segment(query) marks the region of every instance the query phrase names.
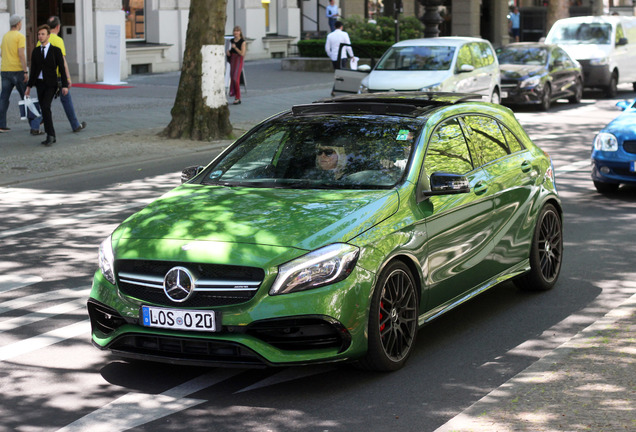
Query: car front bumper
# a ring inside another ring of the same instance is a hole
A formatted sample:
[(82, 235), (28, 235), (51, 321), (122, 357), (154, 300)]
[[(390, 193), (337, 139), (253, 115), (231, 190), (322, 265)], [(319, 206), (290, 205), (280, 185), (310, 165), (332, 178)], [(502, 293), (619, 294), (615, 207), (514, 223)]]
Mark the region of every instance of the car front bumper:
[(636, 172), (633, 171), (633, 166), (634, 162), (626, 161), (619, 161), (608, 159), (593, 155), (592, 160), (592, 171), (591, 176), (594, 181), (605, 183), (624, 183), (636, 184)]
[(357, 267), (347, 279), (330, 286), (289, 294), (271, 296), (267, 293), (268, 287), (263, 286), (257, 295), (247, 302), (229, 306), (221, 306), (213, 309), (220, 317), (220, 328), (215, 332), (186, 331), (146, 327), (140, 323), (140, 309), (143, 304), (149, 304), (123, 295), (117, 288), (104, 279), (100, 271), (96, 272), (88, 305), (93, 344), (100, 349), (109, 351), (121, 357), (187, 365), (257, 367), (291, 365), (351, 360), (364, 354), (367, 348), (366, 329), (368, 320), (369, 298), (374, 279), (371, 273)]

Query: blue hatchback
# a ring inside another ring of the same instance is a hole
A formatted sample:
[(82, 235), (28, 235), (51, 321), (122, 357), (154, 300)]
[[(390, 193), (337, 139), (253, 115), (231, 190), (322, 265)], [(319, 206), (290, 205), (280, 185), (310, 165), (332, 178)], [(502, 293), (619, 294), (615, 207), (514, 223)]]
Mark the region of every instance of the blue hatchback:
[(617, 191), (620, 184), (636, 184), (636, 100), (634, 101), (622, 101), (616, 104), (624, 112), (602, 129), (595, 138), (592, 151), (592, 178), (597, 191), (601, 193), (611, 193)]

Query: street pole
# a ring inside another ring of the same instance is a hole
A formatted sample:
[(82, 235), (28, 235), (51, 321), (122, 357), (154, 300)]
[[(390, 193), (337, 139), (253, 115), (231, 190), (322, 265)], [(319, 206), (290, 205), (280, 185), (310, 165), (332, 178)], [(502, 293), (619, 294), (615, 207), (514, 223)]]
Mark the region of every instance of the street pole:
[(444, 0), (418, 0), (425, 8), (425, 13), (421, 20), (425, 24), (424, 37), (426, 38), (437, 37), (439, 34), (439, 25), (444, 21), (439, 13), (438, 9), (444, 2)]
[(395, 41), (396, 43), (400, 41), (399, 28), (399, 15), (402, 11), (403, 6), (402, 5), (402, 0), (394, 0), (394, 13), (395, 35)]

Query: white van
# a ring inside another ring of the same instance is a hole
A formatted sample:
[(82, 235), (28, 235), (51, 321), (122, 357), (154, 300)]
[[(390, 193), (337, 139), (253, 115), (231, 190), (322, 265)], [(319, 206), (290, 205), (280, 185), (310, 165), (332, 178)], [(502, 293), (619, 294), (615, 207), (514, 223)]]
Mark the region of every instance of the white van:
[(428, 91), (473, 93), (480, 94), (494, 103), (499, 103), (501, 98), (499, 65), (493, 47), (487, 40), (468, 37), (439, 37), (437, 38), (415, 39), (398, 42), (386, 51), (370, 74), (362, 80), (360, 89), (361, 93), (391, 91)]
[(587, 16), (562, 19), (557, 21), (550, 30), (544, 42), (559, 45), (582, 65), (584, 76), (584, 86), (590, 88), (600, 88), (604, 90), (607, 97), (612, 98), (616, 97), (616, 86), (620, 83), (632, 83), (636, 91), (636, 18), (620, 16)]

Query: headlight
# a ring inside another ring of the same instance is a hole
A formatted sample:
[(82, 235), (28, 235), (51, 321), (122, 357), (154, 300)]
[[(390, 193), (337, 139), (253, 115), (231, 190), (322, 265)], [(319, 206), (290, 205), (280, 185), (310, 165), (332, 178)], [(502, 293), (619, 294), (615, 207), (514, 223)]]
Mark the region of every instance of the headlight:
[(608, 65), (609, 63), (609, 58), (607, 57), (603, 57), (605, 58), (595, 58), (590, 60), (590, 65), (595, 66)]
[(103, 275), (110, 283), (115, 284), (114, 269), (114, 256), (112, 247), (111, 236), (109, 236), (100, 244), (99, 251), (99, 267)]
[(618, 143), (616, 138), (613, 134), (601, 132), (595, 137), (594, 144), (594, 149), (600, 151), (618, 151)]
[(539, 77), (534, 77), (523, 80), (520, 84), (520, 88), (533, 87), (538, 86), (541, 82), (541, 78)]
[(366, 85), (361, 84), (358, 91), (359, 94), (368, 93), (368, 87), (364, 86)]
[(333, 244), (312, 252), (279, 266), (278, 276), (269, 292), (270, 295), (283, 294), (311, 289), (338, 282), (347, 278), (352, 271), (357, 261), (359, 254), (359, 248), (345, 244)]

